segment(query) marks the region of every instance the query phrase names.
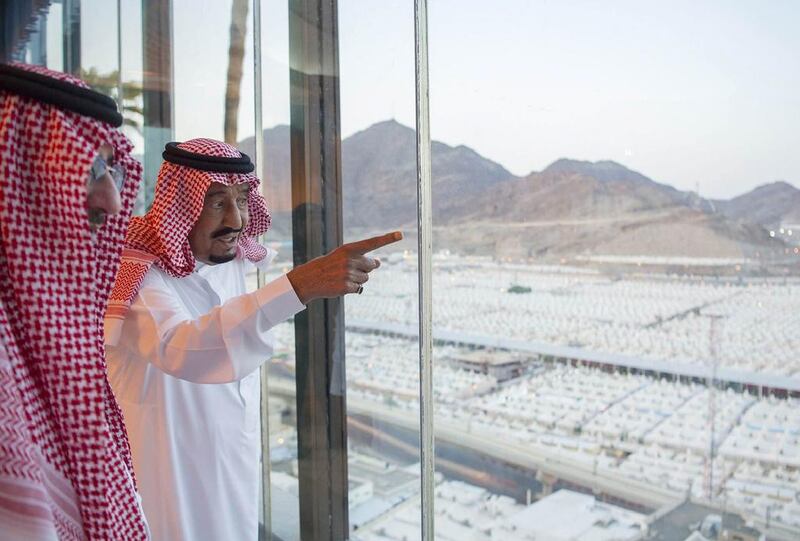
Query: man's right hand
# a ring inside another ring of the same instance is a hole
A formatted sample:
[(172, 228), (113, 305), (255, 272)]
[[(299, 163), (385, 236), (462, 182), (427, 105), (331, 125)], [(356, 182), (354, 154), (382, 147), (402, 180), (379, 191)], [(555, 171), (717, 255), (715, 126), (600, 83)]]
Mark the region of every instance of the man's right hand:
[(336, 297), (351, 293), (356, 293), (369, 278), (369, 273), (380, 266), (380, 260), (364, 255), (369, 252), (401, 240), (403, 236), (401, 232), (397, 231), (391, 233), (343, 245), (329, 253), (297, 267), (290, 271), (287, 276), (301, 302), (306, 304), (315, 299)]

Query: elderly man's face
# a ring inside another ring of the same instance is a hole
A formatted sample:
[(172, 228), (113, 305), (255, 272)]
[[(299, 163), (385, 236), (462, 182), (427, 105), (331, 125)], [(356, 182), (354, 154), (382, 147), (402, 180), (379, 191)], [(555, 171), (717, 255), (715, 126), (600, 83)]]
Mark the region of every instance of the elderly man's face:
[[(91, 170), (87, 182), (87, 206), (90, 228), (94, 234), (105, 222), (107, 216), (118, 214), (121, 210), (120, 194), (110, 172), (106, 171), (96, 176)], [(98, 155), (109, 165), (113, 164), (113, 147), (105, 143), (98, 151)]]
[(189, 234), (189, 243), (196, 259), (207, 264), (215, 264), (228, 262), (235, 258), (238, 239), (248, 222), (248, 197), (250, 185), (246, 183), (228, 186), (214, 182), (208, 189), (205, 196), (203, 209), (198, 220)]

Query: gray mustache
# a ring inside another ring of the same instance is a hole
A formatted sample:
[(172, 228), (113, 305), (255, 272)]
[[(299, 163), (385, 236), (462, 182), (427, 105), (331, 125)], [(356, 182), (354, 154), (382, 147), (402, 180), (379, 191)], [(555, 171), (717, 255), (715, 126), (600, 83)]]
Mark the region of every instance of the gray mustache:
[(243, 229), (224, 228), (217, 231), (212, 234), (212, 238), (216, 238), (228, 235), (234, 233), (240, 233)]

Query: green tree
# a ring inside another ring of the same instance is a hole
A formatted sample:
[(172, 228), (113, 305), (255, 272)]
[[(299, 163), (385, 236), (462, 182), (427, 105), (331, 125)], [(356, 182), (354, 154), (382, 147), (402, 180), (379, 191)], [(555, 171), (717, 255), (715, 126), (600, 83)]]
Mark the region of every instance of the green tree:
[[(128, 81), (122, 83), (122, 97), (121, 102), (123, 114), (123, 124), (136, 131), (141, 136), (143, 132), (143, 100), (142, 95), (143, 91), (141, 82)], [(98, 73), (96, 66), (87, 70), (81, 69), (80, 77), (95, 90), (116, 99), (119, 105), (120, 101), (118, 95), (118, 82), (119, 74), (117, 70), (107, 73)]]

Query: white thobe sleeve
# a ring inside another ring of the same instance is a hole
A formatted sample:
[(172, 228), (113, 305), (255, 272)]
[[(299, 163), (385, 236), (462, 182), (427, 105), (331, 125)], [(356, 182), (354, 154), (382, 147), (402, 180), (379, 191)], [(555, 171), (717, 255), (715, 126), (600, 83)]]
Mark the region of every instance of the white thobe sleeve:
[[(165, 284), (151, 282), (143, 285), (131, 310), (140, 311), (135, 315), (139, 332), (138, 349), (148, 350), (144, 356), (159, 369), (172, 376), (196, 383), (226, 383), (240, 380), (254, 371), (273, 354), (273, 339), (268, 330), (306, 308), (298, 298), (288, 278), (284, 275), (255, 291), (231, 299), (198, 318), (191, 318), (186, 309)], [(149, 336), (157, 336), (157, 345), (141, 343)]]

